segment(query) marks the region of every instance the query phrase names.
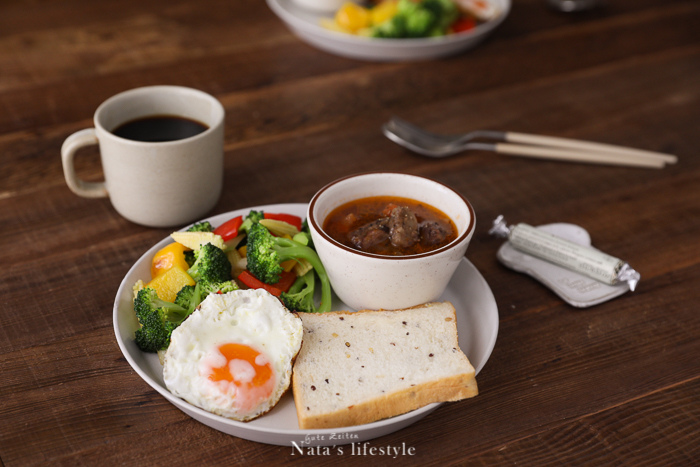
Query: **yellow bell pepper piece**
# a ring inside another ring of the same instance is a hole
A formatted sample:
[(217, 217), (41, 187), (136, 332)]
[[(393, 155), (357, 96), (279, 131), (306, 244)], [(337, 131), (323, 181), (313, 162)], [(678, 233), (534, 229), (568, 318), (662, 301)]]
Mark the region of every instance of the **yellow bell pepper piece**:
[(379, 25), (392, 18), (395, 16), (398, 10), (398, 0), (385, 0), (369, 10), (370, 16), (370, 20), (372, 25)]
[(179, 243), (171, 243), (164, 247), (156, 253), (152, 259), (151, 270), (152, 279), (176, 265), (187, 271), (189, 267), (185, 259), (185, 252), (188, 248)]
[(195, 285), (195, 282), (183, 268), (177, 265), (176, 265), (165, 271), (154, 278), (145, 286), (153, 288), (156, 292), (159, 298), (166, 301), (174, 302), (178, 292), (186, 285)]
[(349, 31), (354, 32), (370, 26), (370, 18), (369, 11), (365, 8), (357, 4), (348, 2), (343, 5), (337, 12), (335, 16), (335, 20), (338, 26)]
[(291, 271), (296, 265), (297, 261), (293, 259), (289, 259), (291, 260), (287, 260), (280, 263), (280, 266), (287, 272)]

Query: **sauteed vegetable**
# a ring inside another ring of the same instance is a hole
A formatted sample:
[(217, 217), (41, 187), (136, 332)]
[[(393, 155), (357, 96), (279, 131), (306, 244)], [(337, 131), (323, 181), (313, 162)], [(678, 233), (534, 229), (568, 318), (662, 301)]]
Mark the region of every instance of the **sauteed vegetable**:
[[(307, 227), (300, 217), (284, 213), (269, 213), (253, 210), (247, 215), (234, 217), (215, 228), (207, 221), (195, 224), (185, 232), (174, 232), (171, 236), (175, 242), (165, 246), (153, 256), (151, 268), (152, 279), (146, 283), (139, 281), (134, 287), (134, 308), (141, 327), (136, 333), (136, 343), (143, 351), (154, 352), (167, 348), (172, 331), (211, 293), (224, 293), (241, 288), (263, 288), (280, 299), (290, 311), (325, 312), (331, 308), (331, 288), (327, 274), (313, 247)], [(321, 304), (315, 305), (314, 295), (317, 278), (321, 284)]]

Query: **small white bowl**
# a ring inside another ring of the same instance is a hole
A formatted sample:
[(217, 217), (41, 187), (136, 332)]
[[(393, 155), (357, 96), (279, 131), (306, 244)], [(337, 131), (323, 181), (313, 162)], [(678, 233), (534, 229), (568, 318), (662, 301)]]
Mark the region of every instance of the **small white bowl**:
[[(463, 258), (474, 232), (476, 219), (473, 208), (464, 196), (443, 184), (421, 177), (398, 173), (366, 173), (342, 178), (330, 183), (316, 193), (309, 204), (307, 217), (314, 245), (328, 273), (334, 292), (347, 305), (353, 309), (401, 309), (437, 300), (446, 288), (459, 263)], [(458, 236), (453, 242), (439, 249), (422, 254), (406, 256), (387, 256), (368, 253), (350, 248), (332, 239), (322, 228), (325, 218), (336, 208), (350, 201), (371, 196), (393, 196), (413, 199), (430, 205), (440, 210), (451, 218), (458, 230)]]

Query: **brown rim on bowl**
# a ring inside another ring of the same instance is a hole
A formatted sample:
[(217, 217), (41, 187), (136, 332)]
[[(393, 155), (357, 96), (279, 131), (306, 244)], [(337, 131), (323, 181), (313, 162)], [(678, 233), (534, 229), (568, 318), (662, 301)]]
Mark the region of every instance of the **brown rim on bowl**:
[[(310, 202), (308, 212), (308, 220), (322, 237), (334, 245), (348, 252), (373, 258), (386, 259), (406, 260), (434, 255), (448, 250), (464, 240), (474, 230), (475, 222), (475, 212), (469, 201), (458, 191), (447, 185), (429, 178), (410, 174), (394, 172), (366, 172), (346, 176), (335, 180), (322, 187), (313, 197)], [(333, 186), (348, 179), (368, 175), (379, 175), (381, 174), (405, 176), (423, 179), (442, 186), (455, 194), (463, 200), (469, 211), (470, 215), (469, 224), (463, 233), (450, 243), (438, 249), (423, 253), (412, 255), (392, 256), (365, 252), (351, 248), (335, 240), (326, 233), (316, 220), (314, 214), (314, 207), (320, 195)]]

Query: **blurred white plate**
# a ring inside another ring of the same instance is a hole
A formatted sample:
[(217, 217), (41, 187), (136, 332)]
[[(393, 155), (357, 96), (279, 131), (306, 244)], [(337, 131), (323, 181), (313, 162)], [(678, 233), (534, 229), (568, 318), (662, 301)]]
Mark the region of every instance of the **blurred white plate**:
[(384, 61), (424, 60), (453, 55), (471, 48), (486, 38), (508, 16), (512, 0), (491, 0), (502, 11), (495, 19), (479, 25), (471, 31), (440, 37), (405, 39), (386, 39), (361, 37), (330, 30), (320, 25), (320, 19), (325, 16), (332, 17), (332, 15), (327, 15), (305, 9), (297, 5), (291, 0), (267, 0), (268, 5), (276, 15), (282, 19), (293, 33), (309, 44), (327, 52), (350, 58)]
[[(128, 271), (118, 290), (113, 309), (113, 319), (116, 338), (124, 357), (141, 378), (170, 402), (194, 419), (219, 431), (242, 438), (263, 443), (288, 446), (294, 441), (300, 446), (330, 446), (366, 441), (398, 430), (416, 422), (440, 406), (440, 404), (432, 404), (402, 415), (368, 424), (344, 428), (305, 430), (299, 429), (293, 398), (290, 390), (273, 410), (257, 419), (246, 423), (226, 419), (198, 408), (171, 394), (164, 385), (162, 367), (156, 354), (142, 352), (134, 343), (134, 332), (139, 327), (133, 308), (133, 286), (138, 279), (150, 280), (150, 267), (152, 256), (161, 248), (172, 241), (168, 236), (148, 250)], [(490, 288), (478, 271), (468, 260), (463, 259), (441, 300), (451, 301), (457, 310), (457, 322), (460, 347), (468, 357), (478, 374), (488, 359), (495, 345), (499, 323), (497, 306)], [(294, 214), (305, 218), (307, 214), (307, 204), (279, 204), (253, 207), (218, 215), (208, 219), (215, 226), (235, 216), (248, 213), (251, 209)], [(335, 297), (333, 305), (333, 310), (348, 310), (346, 306)], [(470, 403), (479, 404), (477, 395)]]

